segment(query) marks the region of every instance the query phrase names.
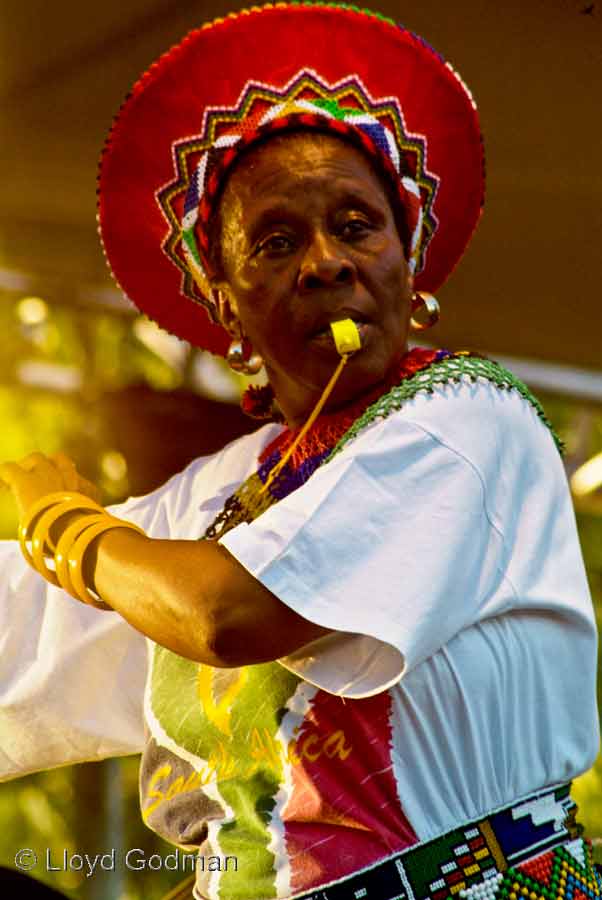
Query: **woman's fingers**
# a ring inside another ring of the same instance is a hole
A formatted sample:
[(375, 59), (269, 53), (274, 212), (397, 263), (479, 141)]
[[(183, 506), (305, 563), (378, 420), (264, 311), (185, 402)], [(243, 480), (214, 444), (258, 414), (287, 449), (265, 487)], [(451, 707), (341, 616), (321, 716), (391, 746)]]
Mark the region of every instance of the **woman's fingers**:
[(40, 452), (33, 452), (17, 462), (19, 466), (26, 471), (31, 471), (35, 468), (41, 466), (49, 466), (49, 458)]
[(67, 490), (80, 491), (80, 484), (81, 478), (78, 473), (74, 462), (65, 454), (60, 452), (50, 455), (49, 459), (54, 463), (61, 475), (64, 483), (64, 488)]
[(22, 471), (19, 465), (13, 462), (6, 462), (0, 465), (0, 479), (6, 487), (12, 487), (15, 477), (19, 477), (19, 473)]
[(79, 474), (73, 461), (65, 454), (60, 452), (49, 456), (37, 452), (28, 455), (18, 462), (7, 462), (0, 465), (0, 480), (8, 485), (14, 495), (21, 519), (30, 506), (41, 497), (50, 493), (68, 491), (82, 493), (100, 503), (100, 492), (93, 484)]
[(57, 452), (49, 455), (49, 458), (53, 460), (60, 468), (64, 469), (68, 469), (75, 470), (76, 466), (75, 462), (68, 456), (62, 451)]
[(0, 466), (0, 475), (16, 494), (21, 491), (28, 493), (48, 493), (52, 491), (62, 490), (67, 487), (63, 472), (52, 459), (41, 453), (36, 452), (28, 455), (17, 462), (12, 461), (4, 463)]
[(89, 497), (101, 505), (102, 495), (100, 489), (95, 484), (80, 476), (79, 477), (79, 484), (77, 490)]
[(3, 463), (0, 467), (0, 476), (9, 485), (17, 505), (20, 519), (24, 517), (28, 509), (43, 495), (64, 489), (63, 480), (56, 466), (41, 454), (31, 454), (18, 463), (12, 462)]
[(79, 473), (73, 461), (65, 453), (59, 452), (51, 456), (60, 470), (65, 481), (65, 485), (67, 489), (76, 491), (92, 498), (97, 502), (100, 502), (101, 494), (99, 489), (91, 482)]

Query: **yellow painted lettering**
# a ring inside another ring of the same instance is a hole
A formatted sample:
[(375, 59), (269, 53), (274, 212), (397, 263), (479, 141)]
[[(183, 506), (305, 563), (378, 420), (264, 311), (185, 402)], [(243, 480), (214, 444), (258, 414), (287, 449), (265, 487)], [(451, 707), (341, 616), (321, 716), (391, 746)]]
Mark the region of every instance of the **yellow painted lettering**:
[(143, 812), (143, 818), (146, 819), (160, 804), (164, 800), (164, 795), (163, 791), (155, 789), (158, 782), (170, 775), (172, 771), (171, 765), (167, 764), (158, 769), (151, 778), (147, 795), (147, 799), (154, 799), (157, 801), (146, 808)]
[(254, 759), (259, 760), (267, 756), (268, 755), (268, 751), (264, 745), (263, 740), (257, 728), (253, 728), (251, 735), (251, 755)]
[(300, 752), (302, 757), (311, 761), (316, 761), (321, 754), (322, 750), (320, 748), (315, 754), (311, 754), (308, 750), (309, 746), (319, 742), (319, 736), (314, 733), (305, 738), (300, 749)]
[(293, 738), (288, 742), (287, 749), (287, 762), (293, 765), (297, 765), (301, 763), (301, 758), (296, 752), (296, 747), (297, 739)]
[(165, 799), (167, 800), (178, 794), (182, 793), (184, 783), (184, 779), (182, 776), (178, 776), (171, 784), (165, 794)]
[(189, 776), (185, 783), (183, 787), (183, 792), (187, 792), (192, 791), (198, 788), (201, 782), (201, 776), (199, 772), (193, 771)]
[(280, 768), (281, 762), (281, 756), (283, 749), (281, 742), (270, 734), (267, 728), (264, 728), (264, 731), (268, 748), (274, 762), (277, 768)]
[(336, 754), (340, 759), (345, 760), (351, 752), (352, 746), (346, 747), (345, 742), (345, 736), (343, 730), (337, 730), (330, 735), (324, 742), (322, 750), (329, 758), (333, 758)]

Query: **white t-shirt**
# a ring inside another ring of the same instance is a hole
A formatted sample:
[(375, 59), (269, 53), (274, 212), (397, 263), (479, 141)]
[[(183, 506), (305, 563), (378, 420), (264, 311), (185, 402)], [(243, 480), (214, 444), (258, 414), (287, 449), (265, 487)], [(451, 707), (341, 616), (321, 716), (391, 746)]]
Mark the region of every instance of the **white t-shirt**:
[[(374, 422), (302, 486), (251, 523), (236, 526), (220, 541), (254, 576), (301, 616), (336, 631), (278, 662), (302, 679), (282, 710), (281, 734), (290, 736), (312, 707), (329, 695), (369, 702), (369, 698), (388, 697), (384, 731), (369, 740), (387, 740), (386, 795), (378, 799), (378, 772), (362, 767), (363, 752), (359, 745), (348, 774), (356, 785), (364, 779), (375, 810), (392, 802), (417, 840), (426, 840), (546, 786), (565, 782), (592, 766), (599, 740), (595, 692), (596, 630), (566, 479), (554, 441), (531, 405), (515, 391), (502, 391), (481, 379), (436, 387), (433, 394), (421, 393), (386, 419)], [(0, 774), (5, 778), (59, 764), (139, 751), (144, 745), (142, 697), (146, 674), (145, 640), (115, 614), (98, 612), (72, 601), (27, 568), (13, 542), (3, 544), (0, 559)], [(148, 497), (133, 498), (113, 510), (143, 526), (151, 537), (199, 539), (241, 481), (257, 468), (257, 456), (282, 428), (269, 424), (189, 466)], [(291, 869), (291, 809), (300, 809), (299, 792), (315, 790), (316, 780), (299, 781), (299, 766), (289, 757), (268, 826), (275, 871), (275, 895), (283, 897), (320, 877)], [(179, 743), (164, 732), (146, 698), (154, 742), (175, 751)], [(194, 770), (198, 758), (188, 750), (182, 758)], [(219, 806), (219, 783), (210, 783), (213, 798)], [(317, 811), (324, 822), (325, 800)]]

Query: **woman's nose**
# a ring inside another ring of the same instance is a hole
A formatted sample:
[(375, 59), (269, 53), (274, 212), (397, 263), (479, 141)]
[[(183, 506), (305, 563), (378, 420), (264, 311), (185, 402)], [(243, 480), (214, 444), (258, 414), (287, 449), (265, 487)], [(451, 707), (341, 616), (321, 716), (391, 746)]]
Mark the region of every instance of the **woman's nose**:
[(313, 241), (306, 253), (301, 265), (298, 278), (298, 286), (300, 293), (307, 293), (325, 287), (352, 285), (356, 281), (357, 275), (355, 265), (346, 255), (343, 248), (335, 247), (327, 237), (317, 236)]

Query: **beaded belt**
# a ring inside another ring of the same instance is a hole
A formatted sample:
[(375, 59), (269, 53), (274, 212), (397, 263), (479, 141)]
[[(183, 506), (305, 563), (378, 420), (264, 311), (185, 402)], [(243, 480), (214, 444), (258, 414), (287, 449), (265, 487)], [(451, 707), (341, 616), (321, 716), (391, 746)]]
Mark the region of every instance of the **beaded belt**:
[(435, 839), (403, 851), (342, 878), (301, 894), (293, 895), (292, 900), (460, 900), (591, 900), (602, 897), (602, 880), (593, 868), (590, 843), (580, 838), (581, 827), (575, 824), (576, 805), (570, 796), (569, 784), (551, 790), (541, 791), (485, 817), (449, 832)]

